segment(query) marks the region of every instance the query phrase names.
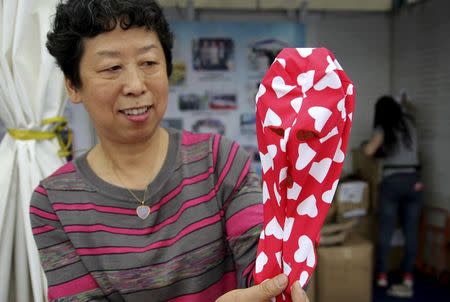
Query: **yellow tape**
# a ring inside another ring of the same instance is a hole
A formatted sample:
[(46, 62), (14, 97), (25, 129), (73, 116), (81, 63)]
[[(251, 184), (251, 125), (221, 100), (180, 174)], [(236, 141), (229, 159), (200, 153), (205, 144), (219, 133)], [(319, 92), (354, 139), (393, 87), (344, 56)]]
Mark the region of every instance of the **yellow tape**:
[[(18, 140), (46, 140), (50, 139), (57, 138), (60, 148), (57, 154), (61, 157), (66, 157), (71, 155), (72, 133), (71, 129), (67, 127), (67, 122), (66, 118), (59, 116), (51, 118), (45, 119), (41, 122), (41, 126), (55, 124), (49, 131), (28, 130), (20, 129), (9, 129), (7, 130), (10, 136)], [(64, 141), (63, 136), (63, 132), (67, 132), (68, 136), (67, 142)]]

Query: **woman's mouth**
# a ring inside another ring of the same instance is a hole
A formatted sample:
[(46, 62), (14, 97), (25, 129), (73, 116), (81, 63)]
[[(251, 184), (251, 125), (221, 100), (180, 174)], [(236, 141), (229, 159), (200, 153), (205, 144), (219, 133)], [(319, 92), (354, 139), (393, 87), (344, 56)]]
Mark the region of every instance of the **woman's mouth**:
[(120, 110), (120, 112), (125, 114), (128, 116), (139, 116), (144, 114), (148, 112), (151, 106), (144, 106), (146, 107), (132, 108), (128, 109)]

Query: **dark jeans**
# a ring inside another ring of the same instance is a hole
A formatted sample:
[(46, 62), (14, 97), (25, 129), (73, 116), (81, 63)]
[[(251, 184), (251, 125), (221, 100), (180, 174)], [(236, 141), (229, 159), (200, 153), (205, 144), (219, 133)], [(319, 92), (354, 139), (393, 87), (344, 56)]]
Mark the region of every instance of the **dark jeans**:
[(403, 270), (408, 273), (413, 272), (414, 265), (416, 258), (418, 243), (418, 233), (420, 216), (422, 205), (422, 192), (415, 191), (414, 186), (419, 179), (416, 173), (399, 173), (385, 177), (382, 181), (380, 186), (379, 203), (379, 217), (378, 260), (378, 272), (387, 272), (388, 266), (389, 254), (391, 246), (391, 239), (397, 224), (397, 217), (401, 217), (401, 223), (405, 240), (405, 255), (403, 261)]

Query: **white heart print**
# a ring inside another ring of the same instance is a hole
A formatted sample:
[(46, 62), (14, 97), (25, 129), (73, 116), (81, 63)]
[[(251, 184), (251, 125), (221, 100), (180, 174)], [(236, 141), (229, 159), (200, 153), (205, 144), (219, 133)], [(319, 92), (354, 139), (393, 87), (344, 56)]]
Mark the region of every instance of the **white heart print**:
[(338, 134), (338, 129), (339, 128), (335, 127), (330, 131), (330, 133), (326, 134), (328, 135), (320, 139), (320, 142), (323, 143), (332, 137)]
[(311, 240), (308, 236), (304, 235), (302, 235), (299, 239), (298, 241), (299, 247), (297, 251), (295, 252), (294, 257), (295, 261), (299, 263), (303, 262), (306, 260), (308, 266), (312, 268), (315, 264), (315, 257), (313, 244)]
[(298, 114), (301, 108), (303, 99), (302, 97), (298, 97), (291, 100), (291, 105), (293, 109), (294, 109), (297, 114)]
[(311, 56), (311, 54), (314, 49), (315, 48), (296, 48), (296, 50), (297, 50), (301, 57), (305, 58), (309, 56), (310, 54)]
[(320, 132), (332, 114), (332, 112), (327, 108), (319, 106), (315, 106), (308, 109), (309, 116), (310, 115), (315, 121), (314, 126), (316, 130)]
[(337, 108), (340, 113), (341, 111), (341, 117), (344, 121), (346, 120), (346, 116), (345, 101), (345, 97), (339, 101), (337, 105)]
[(325, 158), (318, 162), (314, 162), (311, 167), (309, 173), (312, 176), (320, 183), (322, 183), (326, 176), (329, 170), (332, 163), (332, 160), (329, 158)]
[(255, 272), (258, 273), (262, 272), (263, 268), (267, 263), (268, 262), (268, 258), (266, 254), (263, 252), (261, 252), (258, 256), (256, 260), (255, 268)]
[(281, 252), (276, 252), (275, 255), (277, 262), (278, 263), (280, 268), (282, 268), (282, 265)]
[(263, 172), (264, 173), (266, 173), (269, 169), (273, 169), (274, 167), (273, 159), (274, 159), (277, 153), (277, 147), (274, 145), (269, 145), (267, 148), (268, 152), (265, 154), (259, 152), (260, 154), (260, 159)]
[(297, 213), (300, 215), (307, 215), (312, 218), (316, 217), (318, 213), (318, 210), (316, 204), (316, 199), (314, 195), (310, 195), (309, 197), (304, 200), (298, 205), (297, 209)]
[(303, 271), (300, 276), (299, 281), (301, 286), (303, 287), (306, 283), (308, 279), (309, 275), (307, 271)]
[(344, 153), (341, 149), (342, 141), (342, 139), (340, 139), (334, 156), (333, 161), (338, 162), (336, 163), (341, 163), (343, 162), (345, 158), (345, 154)]
[(279, 179), (279, 183), (281, 183), (285, 178), (286, 180), (287, 175), (288, 167), (285, 167), (281, 169), (280, 172)]
[(281, 201), (281, 197), (277, 189), (276, 184), (275, 182), (274, 184), (274, 188), (273, 186), (275, 196), (278, 204), (280, 207), (281, 203), (280, 205)]
[(333, 89), (337, 89), (342, 87), (342, 84), (338, 75), (337, 75), (335, 71), (326, 74), (319, 82), (314, 85), (314, 90), (315, 88), (318, 92), (328, 87)]
[(282, 122), (280, 117), (272, 110), (269, 108), (266, 114), (265, 119), (263, 125), (263, 127), (274, 126), (279, 127), (277, 126), (281, 126)]
[(330, 56), (327, 56), (327, 59), (328, 65), (326, 69), (325, 73), (328, 73), (337, 69), (337, 67), (334, 62)]
[(298, 153), (299, 155), (296, 162), (296, 168), (297, 170), (301, 170), (305, 168), (312, 160), (315, 157), (316, 153), (307, 143), (300, 143), (298, 149)]
[(287, 198), (293, 200), (297, 200), (300, 193), (302, 189), (302, 187), (300, 185), (295, 182), (294, 181), (292, 187), (287, 189)]
[(353, 84), (349, 84), (347, 88), (347, 93), (346, 91), (347, 95), (353, 95), (353, 86), (354, 88)]
[(284, 137), (281, 139), (280, 140), (280, 148), (282, 152), (286, 152), (286, 146), (289, 136), (289, 132), (290, 134), (291, 127), (290, 127), (286, 129), (284, 133)]
[(272, 87), (277, 96), (277, 98), (280, 98), (287, 94), (295, 88), (295, 86), (293, 85), (287, 85), (282, 77), (278, 76), (276, 77), (274, 77), (272, 81)]
[(283, 237), (283, 230), (279, 224), (275, 216), (266, 226), (265, 231), (265, 235), (268, 236), (273, 236), (278, 239), (282, 239)]
[(266, 90), (265, 86), (262, 84), (260, 84), (259, 87), (258, 91), (256, 95), (256, 96), (255, 100), (257, 105), (258, 102), (260, 97), (265, 94)]
[(262, 197), (263, 195), (263, 204), (267, 203), (266, 202), (270, 197), (270, 195), (266, 181), (264, 181), (263, 184)]
[(288, 276), (289, 276), (292, 270), (288, 263), (286, 263), (283, 259), (283, 273)]
[(335, 193), (339, 180), (336, 180), (333, 184), (331, 189), (327, 191), (325, 191), (322, 195), (322, 200), (327, 203), (331, 203), (333, 199)]
[(282, 68), (286, 68), (286, 60), (281, 58), (277, 58), (273, 61), (275, 62), (273, 63), (278, 62), (284, 67)]
[(299, 86), (301, 86), (303, 94), (305, 95), (306, 92), (313, 87), (314, 81), (315, 70), (311, 70), (304, 73), (299, 74), (297, 78), (297, 82)]
[(266, 239), (265, 238), (265, 232), (263, 229), (260, 234), (260, 237), (258, 237), (262, 240)]
[(286, 217), (285, 220), (283, 236), (283, 240), (285, 243), (288, 239), (289, 240), (292, 230), (293, 225), (295, 220), (293, 217)]
[(343, 69), (340, 64), (337, 60), (336, 58), (334, 61), (334, 63), (336, 66), (338, 70), (343, 70)]

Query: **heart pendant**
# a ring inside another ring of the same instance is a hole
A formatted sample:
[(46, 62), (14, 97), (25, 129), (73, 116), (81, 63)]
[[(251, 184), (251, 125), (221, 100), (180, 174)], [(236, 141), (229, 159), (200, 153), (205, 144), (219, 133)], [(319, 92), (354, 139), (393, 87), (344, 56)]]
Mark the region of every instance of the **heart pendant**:
[(145, 219), (149, 216), (150, 212), (150, 207), (146, 205), (141, 205), (136, 208), (136, 212), (138, 217), (144, 220)]

